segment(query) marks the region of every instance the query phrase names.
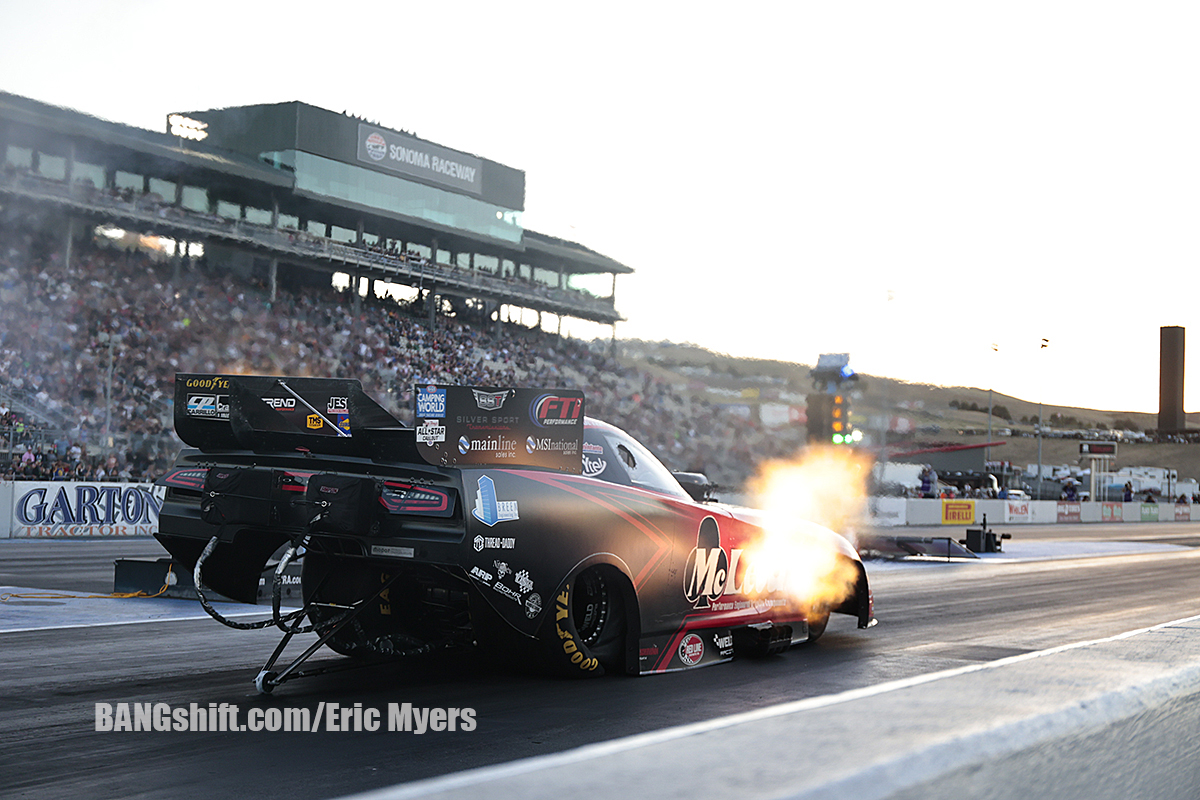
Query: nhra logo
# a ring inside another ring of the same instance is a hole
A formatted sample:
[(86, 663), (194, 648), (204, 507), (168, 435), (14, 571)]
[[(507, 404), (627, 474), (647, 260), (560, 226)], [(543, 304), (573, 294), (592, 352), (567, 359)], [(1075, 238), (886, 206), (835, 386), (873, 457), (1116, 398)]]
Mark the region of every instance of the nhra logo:
[(582, 417), (582, 399), (574, 397), (563, 397), (551, 394), (543, 394), (534, 400), (530, 407), (531, 416), (536, 425), (540, 427), (568, 425), (578, 425)]
[(475, 389), (472, 389), (478, 409), (489, 411), (499, 410), (503, 405), (509, 394), (509, 390), (503, 390), (499, 392), (486, 392)]
[(387, 151), (387, 145), (385, 139), (378, 133), (373, 133), (366, 138), (364, 143), (369, 157), (374, 161), (381, 161), (386, 157)]

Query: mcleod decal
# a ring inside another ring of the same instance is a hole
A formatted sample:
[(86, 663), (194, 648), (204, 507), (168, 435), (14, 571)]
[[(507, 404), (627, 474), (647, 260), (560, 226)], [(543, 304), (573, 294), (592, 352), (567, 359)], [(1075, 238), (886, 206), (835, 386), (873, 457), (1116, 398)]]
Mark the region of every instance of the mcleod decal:
[[(757, 597), (765, 593), (775, 593), (787, 585), (788, 574), (786, 568), (778, 568), (768, 571), (755, 569), (753, 564), (742, 561), (743, 549), (735, 548), (726, 553), (720, 542), (720, 534), (716, 519), (707, 516), (701, 523), (698, 533), (696, 546), (688, 556), (684, 573), (684, 597), (697, 609), (711, 609), (715, 611), (739, 610), (755, 605), (748, 600), (733, 602), (715, 603), (726, 594)], [(786, 604), (786, 599), (775, 598), (765, 601), (772, 606)]]
[(595, 671), (599, 666), (599, 662), (593, 657), (585, 657), (579, 646), (571, 633), (563, 628), (562, 623), (569, 616), (569, 589), (565, 588), (556, 598), (556, 621), (555, 630), (564, 652), (569, 658), (572, 664), (576, 665), (582, 671)]

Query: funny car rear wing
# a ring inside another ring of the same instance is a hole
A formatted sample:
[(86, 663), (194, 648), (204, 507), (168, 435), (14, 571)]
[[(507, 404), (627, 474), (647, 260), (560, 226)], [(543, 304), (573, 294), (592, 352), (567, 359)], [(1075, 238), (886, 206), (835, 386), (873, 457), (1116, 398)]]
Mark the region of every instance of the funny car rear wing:
[(375, 457), (380, 445), (406, 439), (412, 443), (412, 432), (363, 392), (359, 381), (348, 379), (178, 373), (175, 382), (174, 426), (183, 442), (205, 451), (233, 450), (286, 451), (301, 449), (324, 454)]
[(362, 391), (360, 381), (349, 379), (180, 373), (176, 375), (174, 418), (175, 429), (184, 442), (203, 451), (251, 450), (257, 452), (305, 451), (317, 454), (354, 456), (392, 462), (420, 461), (439, 467), (538, 467), (576, 474), (582, 471), (583, 395), (580, 391), (458, 386), (435, 384), (414, 387), (416, 429), (406, 427)]

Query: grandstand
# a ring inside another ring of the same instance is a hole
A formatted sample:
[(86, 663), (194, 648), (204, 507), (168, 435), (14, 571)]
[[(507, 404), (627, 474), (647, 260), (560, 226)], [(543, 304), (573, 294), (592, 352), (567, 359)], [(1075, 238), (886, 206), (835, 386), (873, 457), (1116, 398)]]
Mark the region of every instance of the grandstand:
[[(395, 416), (412, 423), (412, 386), (424, 382), (558, 386), (585, 390), (590, 414), (627, 428), (655, 450), (671, 468), (707, 472), (723, 485), (738, 486), (760, 459), (788, 454), (801, 443), (794, 430), (769, 431), (613, 356), (609, 344), (580, 342), (502, 319), (501, 304), (611, 324), (619, 320), (613, 296), (597, 297), (572, 284), (576, 276), (615, 276), (632, 270), (584, 247), (520, 228), (524, 176), (517, 170), (443, 148), (427, 151), (446, 175), (483, 177), (481, 189), (453, 191), (429, 177), (360, 166), (356, 149), (336, 160), (305, 132), (310, 124), (335, 142), (337, 130), (378, 132), (364, 121), (300, 104), (187, 113), (188, 119), (212, 132), (205, 146), (0, 94), (0, 459), (0, 479), (98, 478), (154, 479), (168, 467), (180, 444), (171, 429), (172, 382), (175, 371), (326, 375), (356, 379)], [(379, 179), (423, 199), (403, 209), (370, 208), (328, 175), (368, 188)], [(338, 272), (410, 288), (406, 298), (336, 288), (330, 278)], [(379, 136), (389, 151), (416, 138), (387, 130)], [(272, 131), (260, 142), (233, 133), (246, 127)], [(179, 244), (164, 252), (159, 236)], [(116, 238), (114, 228), (139, 234)]]
[[(519, 170), (301, 102), (170, 114), (172, 135), (136, 128), (0, 92), (0, 151), (4, 154), (0, 201), (35, 205), (60, 218), (68, 261), (74, 242), (89, 226), (105, 225), (185, 243), (203, 243), (208, 259), (243, 277), (262, 280), (271, 288), (331, 280), (334, 273), (346, 273), (353, 283), (380, 281), (419, 289), (432, 319), (441, 310), (473, 307), (496, 319), (501, 305), (576, 318), (615, 326), (621, 318), (615, 307), (616, 275), (633, 273), (629, 267), (580, 245), (523, 228), (525, 174)], [(573, 284), (583, 279), (588, 285), (611, 276), (611, 292), (603, 298)]]

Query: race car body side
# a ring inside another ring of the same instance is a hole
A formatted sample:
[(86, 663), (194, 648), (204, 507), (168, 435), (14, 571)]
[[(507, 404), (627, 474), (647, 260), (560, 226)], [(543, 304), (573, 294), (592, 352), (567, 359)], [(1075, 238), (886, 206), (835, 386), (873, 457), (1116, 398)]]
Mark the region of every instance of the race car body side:
[[(283, 547), (303, 548), (303, 591), (308, 615), (319, 632), (330, 629), (327, 645), (349, 655), (398, 653), (441, 646), (505, 647), (518, 640), (532, 643), (567, 672), (661, 672), (704, 665), (733, 658), (735, 646), (767, 653), (814, 636), (813, 605), (789, 593), (779, 566), (756, 563), (750, 554), (764, 533), (752, 512), (694, 500), (651, 454), (622, 430), (582, 417), (582, 398), (563, 391), (427, 387), (418, 410), (431, 416), (417, 429), (403, 429), (348, 381), (181, 375), (177, 382), (177, 430), (198, 449), (186, 449), (169, 475), (157, 538), (189, 570), (202, 561), (203, 584), (233, 599), (254, 603), (263, 566)], [(858, 556), (846, 540), (827, 530), (818, 535), (856, 575), (844, 598), (814, 613), (851, 613), (863, 628), (872, 621), (871, 596)], [(193, 400), (188, 383), (217, 387), (225, 401)], [(288, 399), (297, 400), (294, 420), (277, 413)]]

